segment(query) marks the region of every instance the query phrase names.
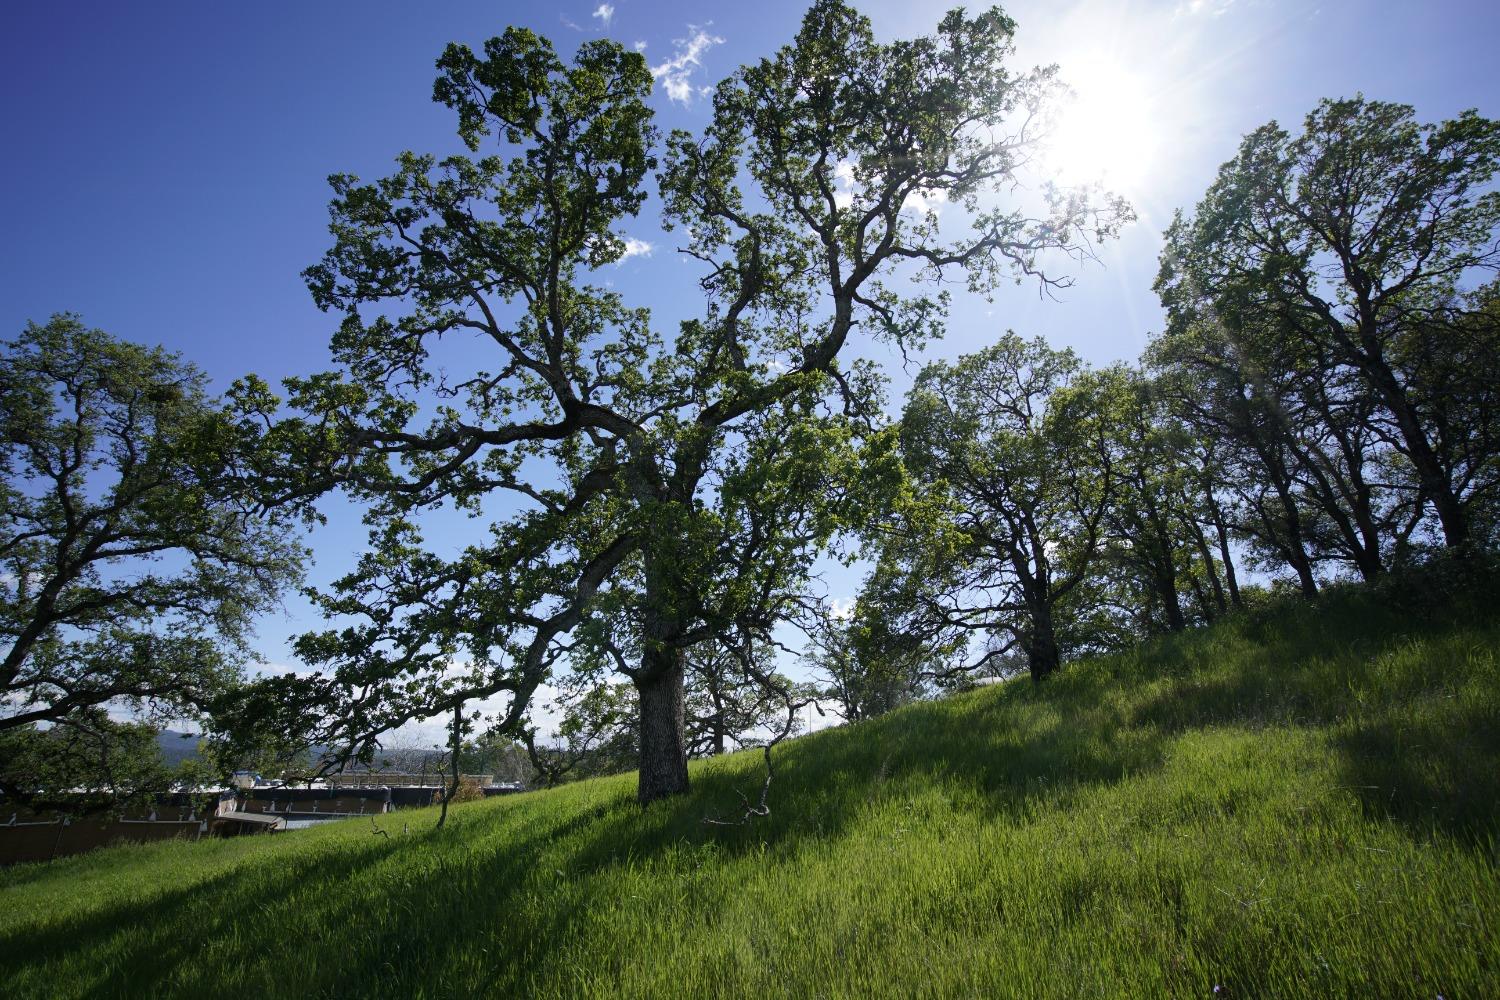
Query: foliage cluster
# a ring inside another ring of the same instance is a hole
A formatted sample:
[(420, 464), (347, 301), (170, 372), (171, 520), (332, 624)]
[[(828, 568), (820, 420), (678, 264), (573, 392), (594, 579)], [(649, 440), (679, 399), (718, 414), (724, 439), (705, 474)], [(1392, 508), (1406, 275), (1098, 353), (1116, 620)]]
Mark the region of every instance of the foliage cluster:
[(906, 481), (866, 532), (880, 558), (842, 640), (856, 655), (853, 668), (916, 692), (935, 678), (1027, 665), (1037, 680), (1055, 672), (1061, 660), (1214, 621), (1244, 603), (1243, 564), (1274, 585), (1288, 582), (1310, 598), (1330, 582), (1353, 577), (1373, 582), (1443, 551), (1475, 555), (1495, 549), (1500, 488), (1500, 310), (1500, 196), (1490, 184), (1500, 163), (1500, 124), (1470, 112), (1438, 125), (1418, 124), (1408, 106), (1356, 99), (1323, 101), (1294, 136), (1273, 123), (1250, 134), (1191, 216), (1179, 214), (1167, 232), (1158, 284), (1169, 322), (1138, 365), (1089, 370), (1072, 353), (1010, 334), (974, 355), (928, 367), (917, 379), (899, 424)]

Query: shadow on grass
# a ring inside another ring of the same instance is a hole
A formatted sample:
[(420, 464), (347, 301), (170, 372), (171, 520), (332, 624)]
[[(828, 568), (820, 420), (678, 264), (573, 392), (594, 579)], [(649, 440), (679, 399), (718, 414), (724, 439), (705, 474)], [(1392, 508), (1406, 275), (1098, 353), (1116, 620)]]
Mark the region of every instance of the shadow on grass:
[(1493, 849), (1500, 824), (1500, 706), (1491, 703), (1467, 706), (1428, 706), (1426, 711), (1393, 712), (1343, 728), (1334, 740), (1347, 786), (1355, 790), (1367, 815), (1393, 820), (1424, 841), (1438, 831), (1472, 847)]
[(1243, 641), (1233, 647), (1241, 653), (1231, 664), (1206, 662), (1213, 650), (1198, 636), (1184, 636), (1150, 652), (1150, 661), (1186, 661), (1183, 680), (1135, 707), (1132, 722), (1174, 733), (1211, 725), (1311, 725), (1325, 728), (1345, 788), (1356, 792), (1368, 817), (1394, 820), (1420, 840), (1439, 832), (1476, 846), (1488, 842), (1500, 826), (1500, 640), (1500, 590), (1487, 570), (1465, 575), (1442, 569), (1372, 588), (1339, 588), (1313, 604), (1284, 604), (1233, 623)]
[[(14, 995), (37, 995), (38, 988), (72, 984), (68, 994), (92, 997), (210, 995), (232, 986), (292, 996), (370, 995), (375, 971), (380, 993), (407, 995), (419, 990), (440, 967), (445, 947), (467, 936), (488, 917), (503, 917), (511, 893), (525, 882), (532, 860), (545, 843), (572, 835), (596, 822), (608, 805), (582, 809), (523, 838), (513, 837), (469, 871), (479, 878), (459, 883), (443, 878), (442, 843), (479, 832), (478, 824), (388, 838), (337, 842), (301, 852), (282, 852), (193, 885), (59, 921), (0, 933), (0, 952), (21, 980)], [(525, 961), (495, 966), (497, 991), (519, 996)], [(199, 963), (205, 950), (232, 942), (234, 955)], [(370, 919), (370, 902), (391, 906), (382, 919)], [(546, 940), (561, 927), (528, 929)], [(423, 863), (433, 860), (424, 848), (439, 856), (436, 871)], [(52, 978), (59, 965), (67, 965), (70, 973)], [(565, 911), (554, 923), (566, 923)]]
[[(526, 995), (554, 956), (572, 946), (590, 909), (611, 902), (590, 897), (615, 869), (663, 862), (668, 854), (707, 848), (728, 858), (762, 852), (774, 858), (791, 858), (811, 840), (839, 837), (871, 807), (895, 798), (916, 798), (950, 781), (997, 814), (1015, 815), (1038, 794), (1056, 800), (1085, 785), (1117, 781), (1161, 757), (1154, 747), (1142, 747), (1133, 763), (1101, 737), (1102, 718), (1055, 707), (1045, 721), (1009, 738), (998, 722), (1046, 705), (1046, 694), (1020, 686), (936, 705), (922, 705), (844, 732), (814, 735), (779, 750), (772, 816), (747, 827), (709, 828), (701, 821), (714, 810), (732, 811), (737, 787), (758, 786), (758, 756), (750, 754), (695, 770), (695, 794), (640, 810), (621, 781), (619, 792), (554, 806), (540, 819), (529, 810), (459, 811), (453, 828), (399, 838), (339, 841), (250, 861), (198, 885), (0, 936), (0, 952), (30, 966), (33, 984), (59, 966), (99, 971), (82, 995), (183, 995), (232, 987), (313, 995), (346, 995), (369, 991), (374, 973), (381, 993), (406, 995), (437, 987), (454, 962), (468, 960), (479, 934), (498, 938), (483, 975), (484, 989), (499, 995)], [(538, 871), (547, 850), (565, 841), (566, 871)], [(214, 960), (193, 964), (208, 949), (220, 949)], [(233, 942), (234, 960), (224, 959), (225, 942)], [(369, 905), (388, 907), (389, 913), (370, 914)]]
[[(694, 795), (637, 808), (626, 778), (535, 797), (457, 807), (450, 829), (382, 839), (342, 839), (251, 857), (204, 883), (0, 933), (0, 953), (22, 996), (56, 981), (83, 995), (184, 995), (244, 988), (291, 995), (446, 995), (453, 983), (477, 983), (494, 995), (527, 995), (556, 958), (587, 938), (585, 923), (615, 901), (597, 898), (614, 873), (643, 865), (691, 865), (693, 851), (788, 860), (813, 843), (845, 834), (874, 808), (939, 792), (968, 795), (992, 818), (1022, 820), (1038, 799), (1059, 808), (1086, 787), (1115, 783), (1161, 767), (1166, 743), (1182, 730), (1207, 724), (1325, 723), (1343, 772), (1367, 809), (1421, 831), (1436, 828), (1473, 839), (1494, 830), (1500, 801), (1500, 738), (1493, 673), (1475, 674), (1464, 700), (1446, 696), (1442, 675), (1423, 680), (1419, 655), (1385, 687), (1355, 693), (1372, 655), (1443, 631), (1467, 611), (1438, 602), (1420, 614), (1364, 596), (1335, 595), (1313, 609), (1287, 612), (1278, 631), (1253, 614), (1212, 634), (1188, 635), (1068, 670), (1040, 688), (1023, 681), (905, 710), (871, 722), (808, 736), (778, 749), (771, 816), (744, 827), (706, 828), (705, 816), (738, 816), (739, 790), (758, 796), (761, 758), (754, 752), (693, 766)], [(1179, 679), (1131, 701), (1134, 683)], [(1214, 662), (1224, 649), (1237, 651), (1234, 661)]]

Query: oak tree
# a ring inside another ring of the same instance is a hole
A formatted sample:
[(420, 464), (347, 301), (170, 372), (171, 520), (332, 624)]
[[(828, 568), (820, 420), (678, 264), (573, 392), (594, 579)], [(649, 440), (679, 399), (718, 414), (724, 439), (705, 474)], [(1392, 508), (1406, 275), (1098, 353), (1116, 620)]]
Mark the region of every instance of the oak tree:
[(76, 722), (99, 732), (97, 709), (128, 705), (144, 716), (184, 717), (200, 713), (237, 678), (255, 615), (275, 607), (284, 589), (299, 579), (302, 550), (279, 516), (261, 512), (255, 485), (247, 479), (247, 438), (208, 394), (204, 375), (167, 351), (121, 341), (63, 314), (44, 325), (31, 325), (0, 353), (0, 642), (0, 731)]
[[(1051, 72), (1011, 70), (1013, 22), (997, 10), (946, 15), (932, 36), (880, 43), (865, 18), (843, 2), (818, 0), (790, 46), (733, 74), (714, 91), (711, 122), (699, 133), (658, 134), (648, 100), (652, 77), (641, 56), (607, 40), (585, 43), (570, 64), (530, 30), (511, 28), (478, 51), (452, 44), (440, 59), (434, 98), (454, 111), (470, 156), (401, 155), (396, 173), (375, 183), (334, 177), (333, 248), (306, 274), (317, 304), (344, 317), (332, 346), (341, 371), (289, 384), (299, 418), (267, 424), (286, 461), (261, 470), (289, 498), (312, 496), (336, 482), (369, 505), (373, 547), (323, 601), (344, 623), (301, 642), (303, 657), (326, 668), (318, 680), (286, 682), (299, 710), (321, 715), (324, 736), (348, 757), (370, 752), (380, 733), (466, 700), (505, 696), (497, 733), (519, 735), (538, 685), (577, 656), (606, 659), (634, 685), (639, 703), (640, 801), (687, 789), (684, 683), (688, 650), (717, 635), (767, 635), (824, 542), (860, 518), (853, 487), (863, 436), (877, 413), (879, 378), (849, 356), (874, 337), (914, 346), (940, 330), (946, 298), (932, 284), (956, 279), (981, 292), (1013, 278), (1060, 283), (1043, 257), (1082, 258), (1121, 221), (1121, 205), (1041, 188), (1018, 204), (1013, 189), (1035, 148), (1055, 85)], [(654, 191), (666, 226), (679, 234), (703, 309), (671, 333), (597, 273), (625, 255), (624, 229)], [(487, 521), (458, 552), (425, 541), (423, 512), (441, 506)], [(241, 399), (249, 416), (275, 405), (264, 386), (246, 382)]]
[[(1312, 378), (1334, 383), (1352, 376), (1379, 409), (1365, 424), (1384, 436), (1412, 471), (1423, 504), (1431, 506), (1446, 545), (1459, 548), (1471, 541), (1475, 450), (1434, 412), (1438, 401), (1422, 396), (1417, 375), (1402, 362), (1413, 355), (1410, 340), (1435, 331), (1434, 318), (1450, 314), (1468, 285), (1500, 268), (1500, 195), (1490, 183), (1500, 165), (1500, 123), (1469, 111), (1441, 124), (1418, 123), (1410, 106), (1356, 98), (1322, 101), (1295, 135), (1272, 122), (1249, 134), (1190, 217), (1179, 216), (1168, 231), (1158, 285), (1174, 331), (1207, 321), (1244, 340), (1258, 331), (1299, 343), (1298, 363)], [(1343, 526), (1353, 558), (1367, 577), (1380, 570), (1372, 521)]]

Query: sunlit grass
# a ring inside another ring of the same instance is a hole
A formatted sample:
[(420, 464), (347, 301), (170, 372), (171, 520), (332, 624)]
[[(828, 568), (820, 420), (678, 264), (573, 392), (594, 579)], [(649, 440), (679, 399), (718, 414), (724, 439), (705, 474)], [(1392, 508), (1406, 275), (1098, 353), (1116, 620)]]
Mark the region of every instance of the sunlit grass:
[(1110, 996), (1251, 997), (1480, 997), (1500, 995), (1500, 883), (1494, 840), (1500, 811), (1500, 618), (1493, 586), (1427, 600), (1423, 584), (1398, 591), (1336, 593), (1312, 608), (1289, 603), (1125, 655), (1074, 665), (1039, 691), (1025, 680), (907, 709), (868, 724), (812, 735), (784, 748), (769, 820), (745, 829), (704, 828), (704, 814), (733, 811), (733, 788), (758, 782), (758, 757), (743, 754), (694, 766), (695, 795), (642, 812), (633, 804), (633, 775), (458, 807), (448, 830), (432, 832), (429, 812), (383, 817), (388, 839), (358, 820), (278, 837), (126, 848), (0, 873), (0, 996), (179, 996), (250, 992), (290, 996)]

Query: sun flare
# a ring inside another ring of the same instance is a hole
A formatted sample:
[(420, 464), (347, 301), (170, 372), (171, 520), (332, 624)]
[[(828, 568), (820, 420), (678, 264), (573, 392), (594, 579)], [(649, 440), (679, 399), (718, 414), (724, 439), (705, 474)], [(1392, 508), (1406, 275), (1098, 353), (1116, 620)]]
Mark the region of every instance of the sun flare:
[(1070, 184), (1098, 182), (1125, 193), (1139, 187), (1149, 177), (1159, 153), (1160, 114), (1152, 89), (1140, 75), (1109, 58), (1083, 57), (1063, 63), (1061, 76), (1073, 92), (1060, 111), (1046, 154), (1047, 165), (1060, 181)]

